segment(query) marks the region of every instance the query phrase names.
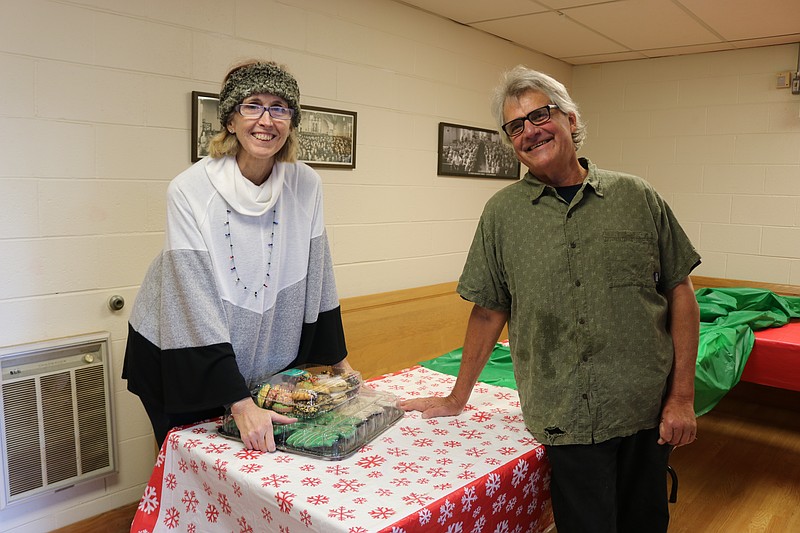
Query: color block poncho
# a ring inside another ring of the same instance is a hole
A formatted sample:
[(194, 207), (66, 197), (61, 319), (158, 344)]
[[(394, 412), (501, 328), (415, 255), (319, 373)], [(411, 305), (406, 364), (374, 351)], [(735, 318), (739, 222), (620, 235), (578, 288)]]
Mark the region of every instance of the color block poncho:
[(175, 178), (170, 184), (167, 197), (166, 246), (148, 270), (131, 313), (123, 376), (128, 382), (128, 389), (146, 401), (172, 413), (186, 413), (215, 408), (245, 398), (253, 386), (283, 369), (305, 363), (336, 364), (347, 356), (331, 257), (324, 226), (321, 179), (315, 171), (303, 163), (276, 163), (268, 180), (259, 188), (243, 177), (233, 156), (219, 159), (204, 158)]

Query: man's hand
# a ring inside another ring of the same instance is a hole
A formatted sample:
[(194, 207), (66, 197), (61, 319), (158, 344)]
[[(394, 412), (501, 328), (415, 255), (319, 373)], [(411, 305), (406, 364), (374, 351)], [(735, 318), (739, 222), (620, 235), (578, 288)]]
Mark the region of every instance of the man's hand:
[(426, 397), (400, 401), (400, 407), (405, 411), (417, 411), (421, 412), (424, 419), (444, 416), (454, 416), (459, 414), (464, 410), (464, 404), (458, 401), (450, 395), (446, 397)]
[(660, 437), (658, 441), (659, 444), (670, 444), (676, 447), (687, 445), (695, 441), (697, 432), (697, 426), (693, 403), (694, 402), (668, 398), (664, 404), (659, 430)]

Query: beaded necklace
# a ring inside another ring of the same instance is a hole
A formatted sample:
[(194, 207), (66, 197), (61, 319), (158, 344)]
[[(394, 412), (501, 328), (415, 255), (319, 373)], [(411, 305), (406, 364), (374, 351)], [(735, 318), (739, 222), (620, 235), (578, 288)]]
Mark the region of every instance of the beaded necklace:
[(229, 243), (230, 251), (230, 271), (233, 276), (235, 285), (242, 285), (244, 292), (252, 292), (256, 299), (260, 289), (269, 287), (269, 282), (275, 233), (275, 229), (278, 224), (276, 217), (276, 209), (274, 206), (273, 211), (273, 220), (270, 241), (267, 247), (269, 252), (269, 258), (267, 264), (266, 276), (264, 281), (257, 290), (248, 289), (249, 284), (241, 280), (238, 273), (235, 260), (234, 247), (231, 230), (230, 219), (231, 210), (226, 209), (226, 220), (225, 225), (227, 230), (225, 236)]

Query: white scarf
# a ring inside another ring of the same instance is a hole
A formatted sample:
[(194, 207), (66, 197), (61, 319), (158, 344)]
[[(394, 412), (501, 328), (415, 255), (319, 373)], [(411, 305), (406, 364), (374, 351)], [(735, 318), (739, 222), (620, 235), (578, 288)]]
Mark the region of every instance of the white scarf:
[(242, 215), (259, 216), (265, 213), (275, 205), (283, 187), (285, 171), (285, 167), (281, 162), (276, 162), (269, 177), (260, 185), (255, 185), (241, 173), (235, 158), (232, 155), (217, 159), (207, 158), (206, 170), (212, 184), (219, 193), (234, 210)]

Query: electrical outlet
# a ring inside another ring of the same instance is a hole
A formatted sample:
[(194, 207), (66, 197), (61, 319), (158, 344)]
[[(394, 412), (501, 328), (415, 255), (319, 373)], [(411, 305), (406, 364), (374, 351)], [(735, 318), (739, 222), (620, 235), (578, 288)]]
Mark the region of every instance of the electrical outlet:
[(790, 71), (785, 71), (777, 73), (776, 78), (776, 88), (778, 89), (789, 88), (793, 73)]

